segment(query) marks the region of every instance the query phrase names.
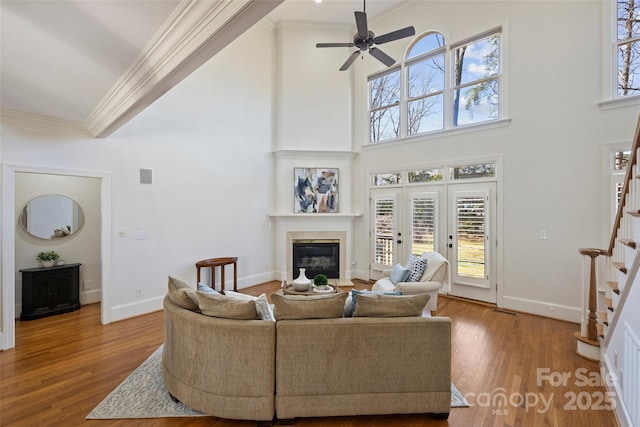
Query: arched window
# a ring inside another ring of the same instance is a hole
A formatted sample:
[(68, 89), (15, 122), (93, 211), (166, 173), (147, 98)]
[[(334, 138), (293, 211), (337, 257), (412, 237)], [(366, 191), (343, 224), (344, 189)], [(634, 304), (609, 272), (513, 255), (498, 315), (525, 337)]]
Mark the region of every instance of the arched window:
[(498, 28), (457, 43), (448, 45), (443, 34), (433, 31), (422, 34), (412, 42), (404, 61), (399, 65), (369, 77), (370, 142), (373, 143), (452, 129), (498, 119), (500, 118), (500, 75), (501, 52), (500, 45), (501, 29)]

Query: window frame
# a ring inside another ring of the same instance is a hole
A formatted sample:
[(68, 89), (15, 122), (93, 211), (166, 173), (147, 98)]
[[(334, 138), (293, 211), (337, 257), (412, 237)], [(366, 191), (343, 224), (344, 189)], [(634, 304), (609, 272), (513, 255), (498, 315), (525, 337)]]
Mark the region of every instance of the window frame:
[[(502, 126), (509, 122), (506, 116), (506, 109), (505, 76), (504, 58), (505, 46), (505, 26), (501, 25), (454, 43), (448, 43), (445, 34), (439, 30), (428, 30), (415, 37), (408, 46), (402, 61), (393, 67), (367, 76), (367, 142), (364, 146), (374, 146), (412, 139), (421, 139), (432, 136), (441, 136), (446, 133), (467, 132)], [(497, 118), (464, 124), (454, 125), (453, 110), (454, 92), (458, 87), (454, 87), (453, 69), (454, 63), (453, 56), (456, 48), (478, 42), (493, 35), (499, 35), (499, 61), (497, 74), (460, 85), (460, 89), (477, 84), (484, 81), (497, 80), (498, 92), (498, 101)], [(380, 140), (373, 140), (371, 128), (371, 114), (374, 110), (378, 110), (389, 107), (372, 108), (371, 99), (371, 82), (388, 74), (400, 69), (399, 129), (397, 137)], [(409, 98), (409, 67), (444, 54), (444, 89), (436, 93)], [(443, 124), (441, 129), (435, 129), (420, 133), (409, 134), (409, 105), (413, 101), (439, 95), (442, 94), (442, 114)], [(435, 33), (440, 34), (444, 41), (444, 46), (407, 58), (411, 50), (421, 39)]]
[(602, 2), (602, 59), (602, 101), (598, 104), (602, 110), (609, 110), (613, 109), (640, 105), (640, 94), (629, 95), (625, 96), (618, 96), (618, 41), (617, 34), (618, 0)]
[[(403, 110), (403, 89), (402, 85), (403, 79), (402, 75), (403, 71), (401, 65), (395, 65), (379, 73), (369, 76), (367, 80), (367, 100), (368, 104), (367, 108), (368, 114), (368, 138), (371, 142), (372, 133), (371, 124), (371, 115), (375, 112), (385, 110), (389, 110), (398, 105), (399, 113), (399, 127), (398, 136), (395, 138), (391, 138), (375, 141), (375, 143), (380, 143), (397, 140), (402, 137), (402, 132), (403, 124), (402, 126)], [(399, 96), (397, 102), (390, 104), (386, 104), (380, 107), (372, 108), (371, 86), (371, 82), (389, 75), (396, 73), (397, 71), (399, 74)]]

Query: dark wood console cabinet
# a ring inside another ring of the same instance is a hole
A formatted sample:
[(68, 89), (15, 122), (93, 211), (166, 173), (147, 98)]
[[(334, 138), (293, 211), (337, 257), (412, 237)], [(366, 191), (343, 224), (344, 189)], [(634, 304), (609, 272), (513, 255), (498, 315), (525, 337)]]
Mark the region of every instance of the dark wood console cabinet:
[(79, 272), (81, 264), (77, 263), (47, 268), (32, 268), (19, 270), (22, 274), (22, 310), (20, 320), (31, 320), (62, 313), (70, 312), (80, 308), (79, 295)]

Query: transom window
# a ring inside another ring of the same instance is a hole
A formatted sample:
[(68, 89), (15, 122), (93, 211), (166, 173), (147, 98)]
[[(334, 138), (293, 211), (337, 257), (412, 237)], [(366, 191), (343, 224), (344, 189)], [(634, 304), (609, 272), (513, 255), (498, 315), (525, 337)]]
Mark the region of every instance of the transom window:
[(484, 162), (457, 166), (442, 166), (429, 168), (413, 169), (386, 173), (370, 174), (370, 183), (371, 187), (389, 186), (398, 186), (405, 183), (410, 184), (433, 184), (463, 180), (496, 179), (496, 162)]
[(403, 63), (382, 73), (370, 76), (369, 83), (370, 141), (372, 143), (450, 129), (500, 118), (500, 43), (501, 29), (496, 29), (456, 44), (448, 46), (442, 33), (429, 32), (414, 41)]

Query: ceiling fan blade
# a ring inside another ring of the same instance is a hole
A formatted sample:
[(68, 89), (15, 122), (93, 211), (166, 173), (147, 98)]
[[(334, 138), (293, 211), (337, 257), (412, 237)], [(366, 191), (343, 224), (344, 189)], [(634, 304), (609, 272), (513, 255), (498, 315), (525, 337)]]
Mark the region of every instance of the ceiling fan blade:
[(352, 53), (347, 60), (342, 66), (340, 69), (340, 71), (344, 71), (348, 69), (359, 55), (360, 55), (361, 51), (359, 50)]
[(363, 39), (367, 39), (369, 33), (368, 32), (367, 17), (365, 12), (355, 11), (355, 17), (357, 29), (358, 36)]
[(395, 60), (379, 49), (374, 47), (373, 47), (369, 49), (369, 53), (388, 67), (394, 64)]
[(340, 47), (351, 47), (355, 46), (355, 44), (351, 42), (352, 43), (317, 43), (316, 46), (318, 48)]
[(379, 36), (374, 39), (374, 44), (381, 44), (396, 40), (415, 35), (415, 30), (413, 26), (411, 26), (398, 30)]

